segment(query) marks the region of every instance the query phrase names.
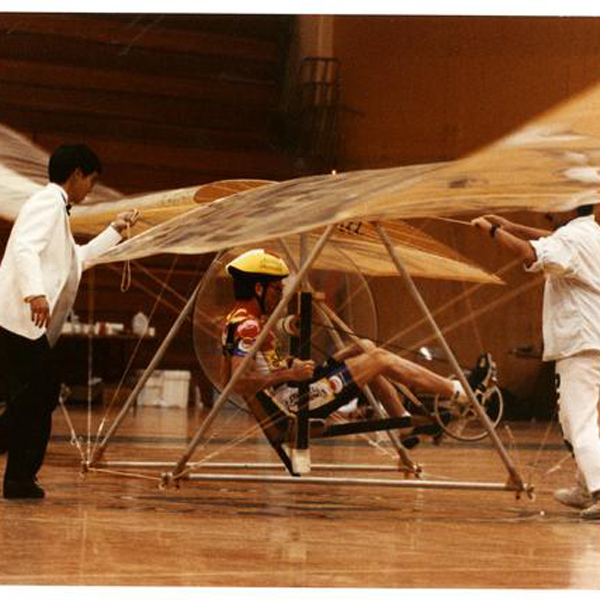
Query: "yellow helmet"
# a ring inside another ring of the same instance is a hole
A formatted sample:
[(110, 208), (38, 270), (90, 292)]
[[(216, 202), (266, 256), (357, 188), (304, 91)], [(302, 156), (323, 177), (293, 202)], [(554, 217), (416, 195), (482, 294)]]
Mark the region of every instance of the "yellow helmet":
[(289, 276), (289, 270), (285, 262), (281, 258), (262, 249), (252, 249), (242, 254), (227, 264), (226, 269), (229, 274), (233, 276), (243, 274), (249, 275), (264, 276), (267, 278), (283, 278)]

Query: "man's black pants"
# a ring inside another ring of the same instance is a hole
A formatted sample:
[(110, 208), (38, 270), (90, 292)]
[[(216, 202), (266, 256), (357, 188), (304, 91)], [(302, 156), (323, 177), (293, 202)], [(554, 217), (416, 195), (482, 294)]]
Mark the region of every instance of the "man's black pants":
[(7, 395), (7, 408), (0, 418), (0, 444), (8, 449), (8, 456), (4, 480), (17, 481), (32, 481), (42, 465), (51, 432), (52, 414), (58, 403), (60, 390), (60, 378), (55, 364), (54, 355), (45, 335), (38, 339), (32, 340), (15, 334), (0, 327), (0, 377), (4, 378)]

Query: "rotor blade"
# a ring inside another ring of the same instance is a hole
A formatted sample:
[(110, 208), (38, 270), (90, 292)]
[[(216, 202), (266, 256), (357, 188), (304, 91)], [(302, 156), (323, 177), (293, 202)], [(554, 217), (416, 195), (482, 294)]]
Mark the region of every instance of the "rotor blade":
[(111, 250), (100, 260), (108, 262), (142, 257), (157, 253), (203, 253), (307, 231), (333, 223), (401, 219), (516, 210), (552, 211), (567, 210), (581, 204), (597, 202), (600, 198), (596, 189), (600, 179), (597, 165), (600, 152), (600, 86), (596, 86), (488, 147), (465, 158), (452, 162), (304, 177), (238, 193), (175, 218)]
[(264, 186), (274, 182), (252, 179), (241, 179), (239, 180), (224, 180), (202, 185), (172, 190), (167, 190), (126, 197), (110, 203), (98, 203), (91, 205), (81, 205), (73, 207), (70, 220), (71, 228), (75, 234), (96, 235), (112, 222), (119, 213), (135, 208), (141, 212), (135, 232), (145, 231), (174, 217), (184, 214), (198, 206), (238, 192)]

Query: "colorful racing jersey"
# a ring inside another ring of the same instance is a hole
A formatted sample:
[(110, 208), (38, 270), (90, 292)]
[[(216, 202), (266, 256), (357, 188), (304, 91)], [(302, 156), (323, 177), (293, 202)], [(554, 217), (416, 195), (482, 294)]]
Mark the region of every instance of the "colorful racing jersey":
[[(264, 319), (251, 313), (246, 307), (238, 307), (227, 315), (222, 337), (222, 345), (225, 355), (242, 357), (246, 356), (254, 345), (261, 332), (264, 325)], [(286, 362), (281, 353), (278, 341), (275, 335), (270, 332), (256, 356), (256, 368), (263, 374), (286, 367)]]
[[(354, 386), (349, 386), (352, 381), (344, 364), (333, 361), (315, 369), (315, 376), (309, 383), (309, 410), (318, 411), (330, 404), (332, 411), (337, 405), (347, 403), (358, 391)], [(244, 307), (236, 307), (226, 318), (222, 336), (222, 347), (225, 355), (231, 357), (244, 357), (249, 353), (259, 336), (264, 325), (264, 319)], [(266, 374), (288, 366), (286, 358), (282, 353), (276, 336), (271, 331), (255, 356), (255, 367), (259, 372)], [(298, 412), (299, 390), (295, 384), (282, 383), (276, 386), (272, 386), (261, 390), (276, 402), (280, 408), (289, 413)], [(346, 397), (351, 388), (351, 398)]]

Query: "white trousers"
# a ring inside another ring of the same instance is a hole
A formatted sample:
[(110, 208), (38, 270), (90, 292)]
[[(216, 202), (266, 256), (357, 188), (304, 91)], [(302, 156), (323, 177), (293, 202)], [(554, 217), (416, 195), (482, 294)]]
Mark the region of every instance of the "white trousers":
[(600, 352), (587, 352), (556, 361), (556, 385), (559, 407), (559, 419), (565, 440), (571, 444), (578, 468), (590, 492), (600, 491), (600, 433), (598, 423), (598, 411), (600, 396)]

